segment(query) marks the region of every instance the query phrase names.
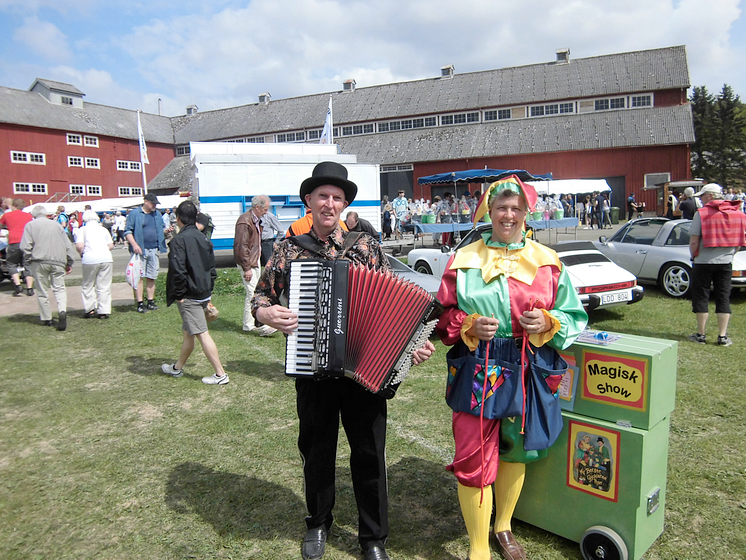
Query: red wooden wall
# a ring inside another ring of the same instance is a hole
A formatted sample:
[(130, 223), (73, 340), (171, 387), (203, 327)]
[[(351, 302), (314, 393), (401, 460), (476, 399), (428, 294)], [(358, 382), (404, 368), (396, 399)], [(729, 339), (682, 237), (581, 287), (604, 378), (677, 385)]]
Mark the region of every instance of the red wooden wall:
[[(138, 141), (75, 132), (0, 124), (0, 196), (17, 197), (28, 199), (29, 195), (13, 195), (13, 183), (43, 183), (48, 185), (48, 195), (30, 195), (30, 204), (43, 202), (57, 193), (70, 193), (69, 184), (100, 185), (102, 193), (99, 197), (81, 196), (82, 201), (100, 198), (114, 198), (119, 196), (118, 186), (143, 187), (142, 173), (137, 171), (122, 171), (117, 168), (117, 160), (140, 162), (140, 156)], [(152, 179), (174, 158), (174, 149), (171, 145), (147, 143), (149, 164), (145, 165), (147, 181)], [(45, 153), (46, 165), (14, 163), (11, 158), (11, 151)], [(68, 155), (100, 159), (100, 169), (68, 167)], [(98, 138), (98, 147), (67, 145), (67, 132)]]
[[(554, 179), (596, 179), (616, 177), (625, 177), (625, 199), (634, 192), (638, 201), (645, 201), (649, 208), (655, 208), (655, 191), (642, 191), (646, 174), (670, 172), (672, 180), (681, 180), (690, 178), (690, 155), (688, 146), (682, 145), (644, 148), (605, 149), (581, 151), (548, 153), (456, 160), (445, 162), (422, 163), (414, 165), (413, 184), (415, 197), (419, 198), (432, 199), (430, 186), (419, 186), (416, 180), (420, 177), (441, 173), (471, 169), (489, 168), (498, 169), (523, 169), (535, 174), (552, 173)], [(475, 185), (472, 191), (480, 186)]]

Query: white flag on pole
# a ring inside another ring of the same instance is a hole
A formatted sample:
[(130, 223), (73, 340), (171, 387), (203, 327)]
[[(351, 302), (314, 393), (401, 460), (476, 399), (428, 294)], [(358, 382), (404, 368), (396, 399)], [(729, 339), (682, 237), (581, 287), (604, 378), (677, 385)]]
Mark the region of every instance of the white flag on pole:
[(138, 110), (137, 114), (138, 134), (140, 154), (140, 160), (142, 164), (149, 164), (147, 149), (145, 142), (140, 119), (140, 111)]
[(332, 99), (330, 96), (325, 122), (319, 142), (321, 144), (333, 144), (332, 117)]

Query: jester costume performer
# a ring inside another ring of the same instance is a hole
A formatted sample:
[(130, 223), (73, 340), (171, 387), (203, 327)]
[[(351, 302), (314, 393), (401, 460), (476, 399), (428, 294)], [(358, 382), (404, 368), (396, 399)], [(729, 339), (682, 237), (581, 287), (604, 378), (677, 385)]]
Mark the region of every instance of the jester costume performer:
[(554, 251), (526, 237), (525, 218), (527, 210), (532, 210), (537, 198), (535, 190), (514, 175), (491, 184), (484, 194), (474, 217), (475, 224), (489, 211), (493, 229), (484, 231), (481, 239), (460, 249), (451, 259), (443, 276), (438, 298), (445, 308), (436, 330), (444, 344), (453, 346), (448, 353), (448, 379), (446, 401), (453, 411), (455, 459), (447, 468), (457, 476), (459, 498), (470, 541), (469, 560), (487, 560), (491, 558), (489, 544), (492, 486), (495, 482), (496, 514), (494, 529), (501, 554), (508, 560), (525, 558), (525, 552), (511, 534), (511, 518), (522, 488), (526, 464), (544, 457), (562, 429), (562, 420), (555, 392), (567, 365), (557, 351), (568, 347), (586, 326), (587, 316), (566, 272)]

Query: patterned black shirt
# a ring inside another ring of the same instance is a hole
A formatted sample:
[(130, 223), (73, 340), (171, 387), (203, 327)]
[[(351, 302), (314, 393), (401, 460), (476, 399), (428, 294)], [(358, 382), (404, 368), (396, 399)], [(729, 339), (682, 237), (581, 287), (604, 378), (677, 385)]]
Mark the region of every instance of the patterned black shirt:
[[(265, 267), (258, 282), (252, 302), (252, 313), (256, 314), (257, 307), (268, 307), (281, 303), (280, 296), (286, 295), (291, 262), (296, 259), (321, 258), (332, 260), (337, 260), (341, 257), (345, 238), (350, 234), (337, 226), (333, 232), (328, 236), (326, 241), (321, 241), (312, 229), (310, 233), (323, 247), (319, 254), (314, 253), (298, 246), (290, 239), (286, 239), (276, 245), (271, 258)], [(391, 270), (388, 261), (378, 241), (368, 234), (363, 233), (345, 255), (346, 259), (355, 263), (367, 265), (378, 269)]]

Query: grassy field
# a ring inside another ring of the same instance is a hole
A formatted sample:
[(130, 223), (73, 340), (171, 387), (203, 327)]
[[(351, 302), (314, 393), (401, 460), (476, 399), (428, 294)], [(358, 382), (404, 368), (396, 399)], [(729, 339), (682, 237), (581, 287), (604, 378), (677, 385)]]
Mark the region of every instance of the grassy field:
[[(109, 322), (71, 317), (66, 333), (40, 327), (37, 316), (0, 317), (0, 327), (7, 337), (0, 352), (0, 553), (4, 559), (298, 558), (305, 516), (292, 382), (283, 375), (284, 339), (278, 334), (266, 339), (241, 333), (242, 289), (235, 270), (221, 272), (214, 300), (222, 315), (210, 328), (231, 379), (227, 386), (205, 386), (199, 379), (213, 371), (197, 349), (180, 380), (160, 374), (161, 363), (175, 361), (181, 341), (180, 320), (175, 306), (141, 316), (129, 308), (116, 309)], [(746, 421), (743, 411), (746, 296), (736, 294), (730, 333), (736, 343), (728, 348), (688, 343), (685, 338), (695, 328), (689, 302), (665, 298), (651, 288), (642, 303), (593, 315), (591, 327), (679, 341), (677, 403), (672, 419), (665, 531), (644, 557), (650, 560), (746, 557)], [(450, 413), (443, 400), (446, 349), (437, 342), (437, 356), (413, 371), (389, 405), (388, 448), (391, 532), (388, 548), (393, 560), (464, 559), (469, 547), (457, 503), (455, 479), (443, 469), (453, 456)], [(342, 432), (339, 445), (336, 520), (325, 558), (336, 560), (359, 558), (356, 536), (357, 517), (348, 468), (349, 451)], [(513, 529), (532, 559), (581, 559), (577, 544), (517, 521)], [(714, 340), (714, 316), (708, 335)]]

